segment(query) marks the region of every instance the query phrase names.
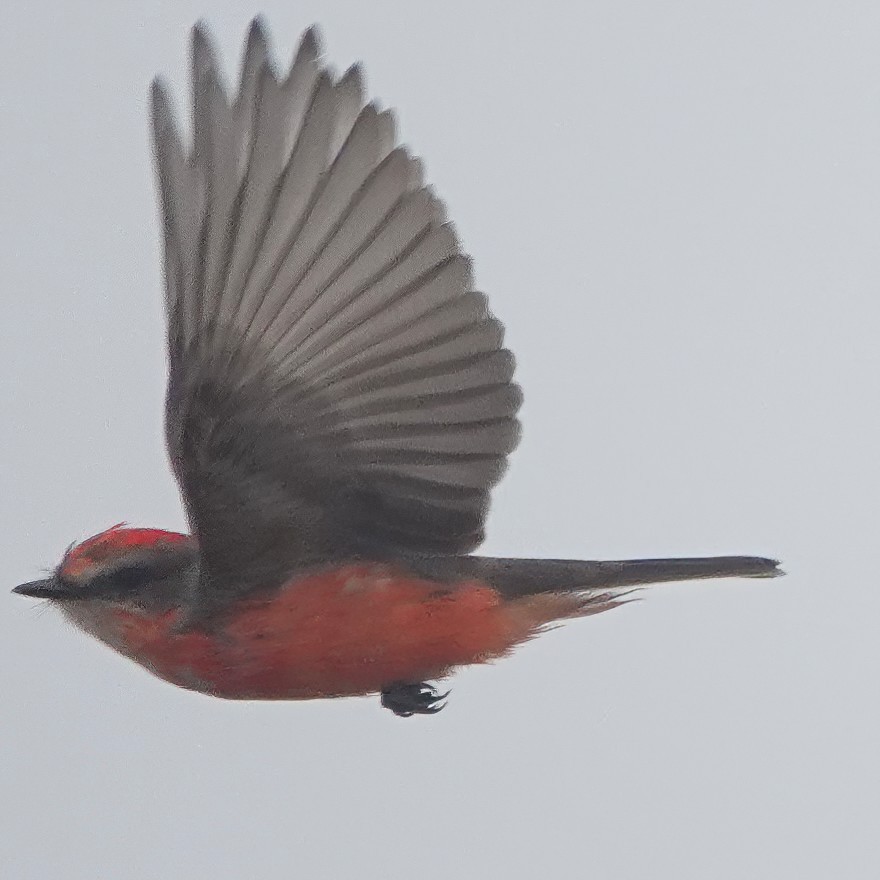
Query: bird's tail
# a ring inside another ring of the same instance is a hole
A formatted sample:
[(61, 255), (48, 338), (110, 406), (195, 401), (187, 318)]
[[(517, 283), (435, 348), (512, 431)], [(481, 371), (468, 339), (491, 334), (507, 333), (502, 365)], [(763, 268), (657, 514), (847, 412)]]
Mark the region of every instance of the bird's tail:
[(783, 574), (776, 560), (759, 557), (732, 556), (728, 557), (689, 558), (633, 560), (598, 563), (603, 570), (608, 569), (609, 586), (620, 587), (646, 585), (663, 582), (735, 577), (746, 578), (760, 578), (775, 577)]
[(410, 568), (429, 578), (449, 582), (474, 580), (492, 587), (513, 606), (519, 607), (535, 621), (544, 623), (561, 618), (591, 615), (617, 607), (627, 601), (625, 597), (641, 588), (655, 583), (718, 578), (768, 578), (783, 575), (775, 559), (740, 556), (603, 561), (502, 558), (475, 556), (434, 556), (410, 560)]
[(699, 579), (739, 577), (774, 577), (782, 574), (776, 560), (758, 557), (727, 556), (723, 557), (655, 559), (598, 562), (593, 561), (518, 559), (483, 557), (470, 557), (469, 561), (473, 566), (472, 574), (488, 583), (508, 599), (548, 592), (611, 590), (643, 586), (655, 583)]
[(594, 615), (617, 607), (629, 601), (631, 593), (650, 584), (698, 579), (741, 577), (748, 578), (769, 578), (783, 574), (775, 560), (758, 557), (725, 557), (656, 559), (596, 562), (587, 561), (510, 559), (471, 557), (477, 565), (473, 575), (494, 588), (508, 601), (510, 609), (532, 633), (541, 631), (546, 625), (560, 619)]
[(421, 556), (408, 560), (408, 568), (428, 579), (450, 584), (474, 582), (493, 588), (502, 599), (497, 608), (503, 631), (502, 648), (486, 653), (486, 658), (500, 656), (513, 646), (531, 638), (560, 620), (597, 614), (617, 607), (630, 601), (632, 593), (649, 584), (697, 579), (740, 577), (749, 578), (768, 578), (783, 574), (774, 559), (740, 556), (607, 561), (552, 560), (484, 557), (478, 556)]

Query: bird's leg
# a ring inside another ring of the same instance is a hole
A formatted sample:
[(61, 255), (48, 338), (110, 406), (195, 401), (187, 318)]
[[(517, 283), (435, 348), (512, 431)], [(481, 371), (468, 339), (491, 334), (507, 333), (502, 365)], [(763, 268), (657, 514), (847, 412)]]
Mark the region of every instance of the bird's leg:
[(400, 717), (409, 717), (415, 714), (424, 715), (434, 714), (440, 711), (445, 705), (442, 701), (448, 696), (449, 692), (440, 694), (433, 686), (424, 682), (412, 684), (398, 682), (385, 687), (381, 692), (381, 705)]

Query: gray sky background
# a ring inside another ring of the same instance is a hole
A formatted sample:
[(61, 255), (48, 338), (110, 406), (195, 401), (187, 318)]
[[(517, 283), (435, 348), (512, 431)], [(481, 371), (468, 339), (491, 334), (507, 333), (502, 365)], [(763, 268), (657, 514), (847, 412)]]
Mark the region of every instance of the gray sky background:
[[(567, 625), (498, 665), (458, 674), (449, 707), (435, 718), (400, 721), (371, 700), (237, 705), (175, 690), (66, 626), (56, 613), (0, 590), (0, 874), (4, 880), (374, 878), (771, 878), (872, 880), (880, 875), (878, 506), (880, 502), (880, 7), (875, 2), (750, 0), (647, 2), (263, 2), (277, 44), (286, 58), (304, 26), (318, 20), (339, 69), (363, 58), (371, 93), (398, 109), (404, 139), (421, 154), (475, 261), (478, 281), (507, 327), (525, 392), (524, 440), (494, 501), (487, 553), (599, 558), (748, 553), (779, 556), (787, 578), (662, 587), (624, 610)], [(0, 275), (3, 301), (0, 519), (4, 582), (11, 587), (55, 563), (67, 545), (117, 522), (182, 529), (185, 523), (160, 441), (164, 364), (159, 251), (147, 133), (146, 86), (159, 70), (183, 88), (189, 25), (206, 15), (231, 68), (253, 9), (243, 2), (36, 2), (6, 7), (0, 37)]]

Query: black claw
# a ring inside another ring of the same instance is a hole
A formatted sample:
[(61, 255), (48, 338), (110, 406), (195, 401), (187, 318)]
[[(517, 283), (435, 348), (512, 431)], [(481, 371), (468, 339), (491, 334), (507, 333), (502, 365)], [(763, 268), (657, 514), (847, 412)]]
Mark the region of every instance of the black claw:
[(436, 714), (446, 705), (443, 701), (449, 696), (450, 691), (440, 694), (432, 685), (423, 682), (414, 684), (406, 683), (394, 683), (381, 691), (381, 705), (400, 717), (410, 717), (415, 714), (422, 715)]

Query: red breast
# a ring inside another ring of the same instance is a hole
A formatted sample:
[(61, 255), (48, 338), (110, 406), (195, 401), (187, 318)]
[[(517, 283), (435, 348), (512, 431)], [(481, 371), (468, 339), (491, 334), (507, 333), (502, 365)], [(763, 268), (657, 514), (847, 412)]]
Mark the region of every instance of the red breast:
[(156, 616), (118, 610), (113, 615), (127, 654), (161, 677), (178, 685), (228, 698), (249, 699), (296, 699), (363, 694), (377, 691), (390, 682), (433, 679), (444, 676), (454, 667), (496, 659), (533, 635), (548, 621), (576, 612), (575, 598), (549, 594), (506, 602), (495, 590), (479, 582), (464, 582), (439, 590), (437, 583), (415, 578), (385, 565), (349, 565), (297, 579), (264, 600), (254, 599), (238, 602), (223, 619), (221, 627), (209, 633), (195, 630), (176, 631), (178, 611)]

